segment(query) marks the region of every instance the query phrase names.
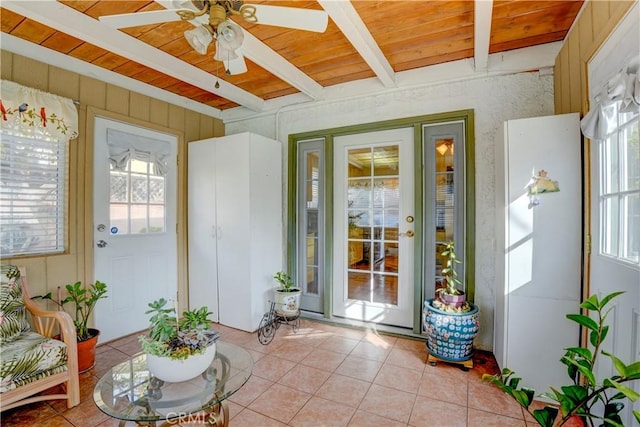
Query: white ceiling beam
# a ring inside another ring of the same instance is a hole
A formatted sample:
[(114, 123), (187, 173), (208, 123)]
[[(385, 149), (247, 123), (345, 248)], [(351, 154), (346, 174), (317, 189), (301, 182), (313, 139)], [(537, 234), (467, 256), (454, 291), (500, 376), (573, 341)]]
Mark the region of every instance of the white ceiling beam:
[(70, 56), (11, 35), (3, 32), (0, 36), (2, 49), (32, 59), (66, 70), (95, 79), (175, 105), (213, 117), (221, 118), (221, 110), (151, 85)]
[(322, 0), (318, 1), (365, 61), (375, 73), (378, 78), (386, 88), (396, 87), (395, 77), (395, 73), (393, 69), (364, 23), (350, 1)]
[[(110, 28), (96, 20), (61, 3), (54, 1), (3, 1), (2, 6), (16, 13), (100, 47), (205, 90), (218, 95), (255, 111), (261, 111), (264, 107), (264, 100), (223, 80), (218, 80), (215, 76), (196, 67), (188, 64), (166, 53), (117, 30)], [(219, 81), (219, 89), (213, 86)]]
[(493, 0), (475, 0), (474, 23), (474, 56), (475, 72), (482, 72), (487, 71), (489, 55), (489, 51), (491, 27)]
[(325, 87), (325, 99), (311, 104), (302, 99), (299, 94), (289, 95), (265, 101), (265, 111), (257, 113), (242, 107), (233, 108), (222, 111), (221, 118), (225, 123), (229, 123), (274, 115), (286, 108), (296, 108), (296, 104), (302, 108), (347, 100), (360, 97), (365, 98), (373, 98), (378, 95), (401, 92), (409, 89), (427, 87), (461, 81), (540, 70), (540, 74), (549, 74), (549, 69), (552, 69), (563, 42), (559, 41), (489, 55), (488, 68), (486, 73), (477, 73), (474, 68), (473, 62), (471, 58), (448, 62), (400, 72), (396, 73), (397, 88), (382, 88), (376, 77)]
[(244, 56), (276, 76), (315, 100), (322, 99), (324, 88), (319, 84), (276, 52), (243, 28), (244, 38), (241, 49)]

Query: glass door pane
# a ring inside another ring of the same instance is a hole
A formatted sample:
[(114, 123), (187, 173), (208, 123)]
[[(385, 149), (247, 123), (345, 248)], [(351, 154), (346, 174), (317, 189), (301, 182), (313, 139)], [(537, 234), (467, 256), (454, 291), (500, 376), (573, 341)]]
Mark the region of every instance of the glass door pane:
[(462, 264), (455, 265), (459, 278), (465, 278), (464, 244), (465, 240), (464, 201), (464, 122), (450, 122), (423, 126), (424, 156), (425, 161), (424, 178), (425, 197), (424, 234), (425, 245), (424, 260), (426, 278), (424, 291), (425, 299), (434, 298), (436, 290), (444, 284), (442, 270), (446, 265), (445, 259), (440, 255), (449, 241), (456, 242), (456, 251)]
[(323, 259), (324, 243), (323, 238), (324, 210), (324, 189), (322, 180), (324, 167), (323, 140), (303, 141), (299, 144), (298, 165), (298, 204), (297, 208), (298, 226), (298, 241), (297, 246), (298, 260), (296, 284), (302, 289), (301, 308), (308, 311), (324, 312), (323, 265)]
[(436, 289), (440, 288), (443, 283), (442, 269), (446, 266), (446, 260), (440, 255), (444, 249), (447, 242), (454, 240), (455, 186), (454, 163), (454, 139), (451, 137), (440, 137), (435, 140), (434, 146), (435, 170), (435, 222), (436, 220), (435, 233), (436, 237), (435, 248), (436, 270), (435, 275)]
[(399, 177), (399, 145), (384, 146), (348, 149), (348, 183), (347, 198), (348, 244), (347, 261), (348, 269), (347, 298), (356, 300), (394, 305), (398, 305), (398, 269), (399, 205), (400, 196)]
[(306, 187), (305, 191), (306, 199), (306, 244), (304, 248), (304, 256), (306, 263), (306, 276), (304, 282), (304, 292), (308, 294), (318, 294), (318, 246), (319, 242), (318, 227), (318, 209), (319, 161), (319, 155), (318, 151), (307, 152), (306, 159)]

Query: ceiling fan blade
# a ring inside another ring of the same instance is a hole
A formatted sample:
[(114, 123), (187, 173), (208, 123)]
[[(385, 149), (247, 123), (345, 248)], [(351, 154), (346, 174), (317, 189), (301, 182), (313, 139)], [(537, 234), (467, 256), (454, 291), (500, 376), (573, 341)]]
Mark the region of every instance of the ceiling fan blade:
[(100, 16), (98, 19), (105, 24), (113, 28), (124, 28), (152, 24), (156, 24), (181, 20), (180, 16), (175, 12), (179, 9), (165, 9), (167, 10), (162, 10), (134, 13), (130, 13), (110, 15)]
[(244, 5), (243, 7), (248, 7), (255, 8), (255, 15), (258, 24), (268, 25), (318, 32), (325, 32), (328, 22), (328, 14), (323, 10), (318, 10), (259, 4)]
[(226, 71), (227, 69), (227, 74), (231, 75), (235, 75), (240, 74), (247, 72), (247, 68), (246, 63), (240, 48), (234, 51), (236, 55), (235, 59), (223, 60)]

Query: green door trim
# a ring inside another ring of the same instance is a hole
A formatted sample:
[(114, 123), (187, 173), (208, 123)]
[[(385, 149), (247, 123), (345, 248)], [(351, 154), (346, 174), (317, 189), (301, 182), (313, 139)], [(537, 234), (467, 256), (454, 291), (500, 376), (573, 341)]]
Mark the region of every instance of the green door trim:
[[(330, 320), (332, 311), (331, 299), (333, 270), (332, 266), (333, 246), (333, 216), (327, 213), (333, 212), (333, 154), (334, 138), (338, 136), (409, 127), (414, 127), (415, 205), (415, 228), (416, 236), (423, 236), (424, 209), (423, 190), (423, 164), (422, 153), (423, 139), (422, 126), (429, 124), (444, 123), (452, 121), (463, 121), (465, 126), (465, 201), (466, 205), (465, 232), (465, 247), (467, 295), (469, 300), (473, 302), (475, 294), (475, 142), (474, 109), (455, 111), (325, 129), (293, 134), (288, 136), (288, 163), (287, 220), (287, 269), (294, 278), (297, 274), (296, 231), (297, 214), (296, 210), (297, 186), (297, 159), (299, 142), (314, 139), (325, 139), (325, 145), (325, 221), (325, 250), (324, 317)], [(414, 257), (414, 321), (413, 334), (421, 334), (422, 307), (424, 296), (424, 276), (423, 259), (425, 249), (423, 243), (415, 246)]]

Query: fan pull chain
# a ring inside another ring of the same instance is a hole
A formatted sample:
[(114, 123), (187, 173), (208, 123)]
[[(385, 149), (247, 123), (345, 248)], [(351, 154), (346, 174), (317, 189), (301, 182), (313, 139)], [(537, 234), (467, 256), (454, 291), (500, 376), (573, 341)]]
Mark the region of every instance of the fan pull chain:
[(219, 80), (219, 61), (215, 61), (217, 62), (216, 67), (216, 82), (214, 86), (215, 89), (219, 89), (220, 85)]

